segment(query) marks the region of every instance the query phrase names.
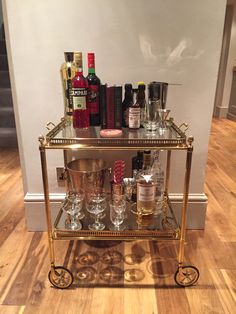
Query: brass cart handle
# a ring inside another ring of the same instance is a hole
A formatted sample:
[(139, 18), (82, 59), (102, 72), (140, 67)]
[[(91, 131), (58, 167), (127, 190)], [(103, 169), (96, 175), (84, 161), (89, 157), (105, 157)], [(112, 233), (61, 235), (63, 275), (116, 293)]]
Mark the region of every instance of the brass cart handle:
[(46, 125), (46, 129), (49, 131), (51, 131), (55, 126), (56, 125), (52, 122), (48, 122)]
[(190, 128), (189, 127), (187, 123), (182, 123), (179, 127), (179, 128), (185, 135), (186, 131)]

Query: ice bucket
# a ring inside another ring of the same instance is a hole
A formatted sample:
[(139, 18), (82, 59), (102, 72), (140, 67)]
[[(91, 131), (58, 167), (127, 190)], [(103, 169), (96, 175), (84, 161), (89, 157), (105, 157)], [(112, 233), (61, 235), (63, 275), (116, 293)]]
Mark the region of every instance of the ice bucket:
[(81, 189), (85, 191), (85, 193), (91, 192), (100, 193), (102, 190), (104, 185), (106, 174), (110, 169), (108, 169), (104, 160), (100, 159), (88, 159), (77, 159), (72, 161), (67, 164), (67, 169), (69, 176), (69, 189), (75, 192), (79, 192)]

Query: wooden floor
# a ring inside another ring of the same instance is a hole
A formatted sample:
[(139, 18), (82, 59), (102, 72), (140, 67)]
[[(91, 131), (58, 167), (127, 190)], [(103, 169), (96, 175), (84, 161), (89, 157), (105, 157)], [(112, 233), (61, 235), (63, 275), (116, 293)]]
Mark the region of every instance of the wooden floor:
[[(123, 313), (127, 314), (178, 313), (236, 313), (236, 151), (236, 123), (229, 120), (213, 120), (206, 175), (205, 191), (209, 199), (205, 231), (188, 231), (185, 256), (189, 264), (196, 265), (200, 272), (200, 277), (197, 285), (190, 288), (178, 288), (174, 282), (173, 275), (177, 268), (175, 257), (176, 253), (176, 244), (172, 242), (160, 243), (144, 241), (132, 242), (66, 242), (60, 241), (56, 242), (57, 264), (66, 266), (72, 271), (75, 277), (75, 284), (69, 290), (59, 290), (52, 287), (47, 278), (49, 266), (47, 239), (47, 233), (27, 233), (24, 215), (23, 194), (18, 152), (1, 150), (0, 157), (0, 313), (67, 313), (98, 314)], [(86, 281), (82, 275), (87, 274)]]

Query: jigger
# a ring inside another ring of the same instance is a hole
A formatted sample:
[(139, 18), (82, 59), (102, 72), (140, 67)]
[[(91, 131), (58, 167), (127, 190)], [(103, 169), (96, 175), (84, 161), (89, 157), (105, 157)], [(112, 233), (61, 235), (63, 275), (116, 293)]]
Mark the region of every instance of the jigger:
[(159, 122), (158, 128), (162, 130), (162, 129), (166, 129), (166, 121), (168, 116), (170, 112), (170, 110), (168, 109), (157, 109), (158, 112)]

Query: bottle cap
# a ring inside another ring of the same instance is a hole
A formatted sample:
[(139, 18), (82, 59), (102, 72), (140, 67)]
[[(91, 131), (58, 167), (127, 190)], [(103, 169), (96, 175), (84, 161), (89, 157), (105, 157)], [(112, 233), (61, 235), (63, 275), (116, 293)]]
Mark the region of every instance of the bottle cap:
[(88, 58), (94, 58), (95, 54), (90, 52), (88, 54)]
[(82, 67), (82, 52), (75, 52), (74, 55), (74, 61), (78, 67)]
[(74, 53), (72, 52), (64, 52), (65, 61), (68, 62), (73, 62), (74, 57)]
[(138, 82), (138, 90), (145, 90), (145, 83), (143, 82)]
[(93, 53), (88, 53), (88, 68), (95, 68), (95, 54)]
[(132, 90), (132, 84), (130, 83), (126, 83), (125, 86), (125, 90)]

